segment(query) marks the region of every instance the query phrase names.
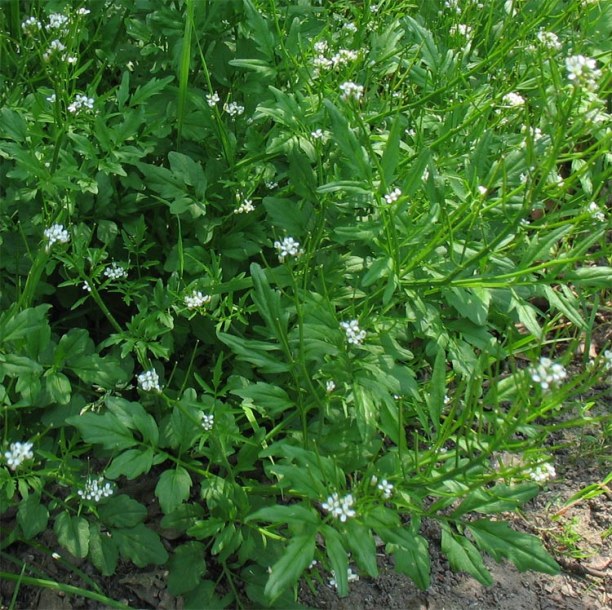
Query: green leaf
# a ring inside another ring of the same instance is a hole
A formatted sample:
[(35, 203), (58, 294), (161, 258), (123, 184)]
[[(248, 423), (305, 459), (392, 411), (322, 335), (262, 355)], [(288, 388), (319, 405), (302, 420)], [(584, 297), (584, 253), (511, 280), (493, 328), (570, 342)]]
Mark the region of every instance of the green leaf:
[(388, 136), (386, 145), (381, 162), (381, 167), (383, 171), (384, 182), (389, 188), (392, 184), (395, 176), (395, 172), (400, 158), (400, 145), (402, 129), (402, 123), (401, 116), (398, 112), (396, 116)]
[(490, 586), (493, 582), (491, 575), (485, 566), (481, 555), (473, 544), (468, 539), (463, 536), (453, 534), (447, 525), (442, 524), (442, 536), (441, 545), (442, 551), (447, 557), (452, 568), (457, 571), (462, 571), (468, 573), (485, 586)]
[(54, 531), (60, 544), (73, 555), (78, 558), (86, 558), (89, 548), (89, 523), (85, 518), (78, 516), (70, 516), (69, 512), (65, 511), (57, 515), (54, 525)]
[(326, 552), (329, 559), (336, 583), (337, 592), (339, 597), (344, 597), (348, 595), (348, 558), (347, 553), (342, 542), (342, 537), (338, 531), (329, 526), (323, 526), (321, 533), (322, 533), (325, 541)]
[(67, 423), (76, 427), (80, 431), (85, 442), (93, 444), (99, 444), (107, 449), (116, 450), (121, 450), (130, 448), (137, 444), (130, 431), (113, 413), (107, 412), (101, 415), (97, 415), (93, 413), (86, 413), (82, 415), (73, 416), (66, 419)]
[(441, 414), (443, 409), (446, 392), (446, 354), (444, 350), (439, 348), (436, 355), (431, 382), (431, 388), (428, 402), (430, 418), (437, 433), (440, 427)]
[(94, 566), (105, 576), (110, 576), (114, 574), (116, 569), (119, 553), (116, 545), (112, 537), (111, 532), (101, 532), (99, 526), (93, 522), (90, 527), (89, 558)]
[(220, 518), (211, 518), (204, 520), (198, 520), (186, 530), (188, 535), (200, 540), (211, 537), (221, 531), (225, 525), (225, 521)]
[(113, 532), (113, 537), (123, 558), (131, 560), (137, 567), (144, 567), (151, 564), (158, 565), (164, 564), (168, 559), (168, 555), (158, 535), (141, 523), (133, 527), (123, 529), (115, 529)]
[(483, 326), (486, 324), (491, 296), (489, 290), (481, 287), (465, 288), (459, 288), (453, 287), (443, 292), (444, 297), (449, 304), (453, 307), (464, 317), (468, 319), (478, 326)]
[(296, 583), (304, 571), (310, 564), (314, 555), (317, 532), (316, 528), (308, 528), (304, 533), (294, 536), (279, 560), (272, 566), (270, 576), (265, 587), (265, 595), (272, 602), (276, 599), (289, 587)]
[(265, 274), (260, 265), (253, 263), (250, 267), (251, 278), (253, 279), (254, 291), (252, 298), (259, 312), (265, 320), (268, 328), (282, 345), (287, 342), (287, 324), (288, 316), (281, 304), (279, 291), (271, 289)]
[(285, 411), (289, 409), (295, 408), (295, 404), (283, 389), (277, 385), (261, 382), (257, 382), (246, 387), (232, 390), (232, 394), (236, 394), (242, 398), (247, 398), (253, 400), (254, 404), (254, 409), (271, 417), (276, 417)]
[(489, 554), (498, 562), (501, 558), (506, 558), (513, 562), (519, 571), (533, 570), (554, 575), (558, 574), (560, 570), (559, 566), (547, 552), (538, 538), (534, 536), (518, 532), (512, 529), (505, 522), (494, 522), (487, 520), (479, 520), (465, 525), (473, 536), (478, 547)]
[(273, 225), (281, 229), (291, 236), (297, 237), (306, 233), (308, 227), (312, 221), (314, 213), (312, 205), (308, 201), (297, 202), (291, 199), (275, 197), (264, 197), (263, 204), (270, 219)]
[(0, 135), (4, 138), (9, 138), (18, 142), (22, 142), (25, 140), (28, 133), (28, 127), (26, 122), (19, 113), (6, 107), (0, 108)]
[(359, 567), (365, 571), (370, 576), (374, 578), (378, 577), (378, 571), (376, 559), (376, 545), (372, 533), (368, 528), (354, 520), (350, 520), (346, 522), (347, 536), (347, 542)]
[(298, 524), (308, 523), (316, 526), (320, 521), (317, 514), (302, 504), (292, 504), (290, 505), (273, 505), (262, 508), (249, 515), (244, 522), (257, 521), (264, 521), (270, 523), (277, 523)]
[(600, 288), (609, 288), (612, 283), (612, 267), (602, 266), (597, 266), (595, 267), (585, 267), (577, 269), (564, 275), (563, 280), (566, 282), (584, 286), (588, 286)]
[(4, 315), (0, 318), (0, 344), (7, 342), (14, 342), (18, 340), (26, 338), (30, 335), (38, 332), (40, 326), (47, 326), (46, 314), (51, 305), (40, 305), (34, 308), (28, 308), (13, 316), (8, 313)]
[(181, 504), (173, 511), (162, 518), (160, 524), (162, 528), (174, 530), (181, 532), (185, 532), (196, 523), (197, 520), (202, 518), (204, 514), (204, 508), (199, 504)]
[(273, 33), (274, 29), (272, 25), (265, 20), (260, 11), (256, 8), (251, 0), (243, 0), (247, 22), (252, 34), (252, 38), (255, 42), (259, 51), (270, 60), (274, 57), (275, 41)]
[(83, 381), (88, 384), (94, 384), (105, 389), (113, 389), (118, 385), (126, 383), (128, 379), (128, 373), (121, 362), (109, 356), (103, 358), (96, 354), (89, 354), (76, 357), (70, 359), (68, 367)]
[(283, 362), (281, 358), (269, 355), (269, 352), (277, 352), (280, 348), (273, 344), (267, 342), (236, 337), (219, 331), (217, 335), (220, 340), (229, 347), (240, 359), (248, 362), (256, 366), (264, 373), (279, 373), (288, 372), (291, 368), (288, 363)]
[(166, 470), (162, 474), (155, 489), (155, 496), (159, 499), (160, 505), (164, 514), (170, 513), (188, 498), (192, 483), (191, 478), (187, 470), (180, 466), (175, 468)]
[(205, 573), (206, 569), (206, 565), (204, 557), (205, 551), (204, 545), (198, 542), (190, 541), (177, 547), (174, 553), (168, 563), (169, 572), (168, 583), (168, 589), (171, 594), (177, 596), (192, 590), (200, 583), (201, 578)]
[(65, 405), (69, 403), (71, 398), (72, 388), (69, 379), (63, 374), (59, 372), (51, 372), (45, 378), (45, 388), (51, 401), (61, 405)]
[(110, 497), (105, 504), (98, 506), (98, 513), (103, 523), (110, 527), (129, 528), (143, 522), (147, 516), (147, 510), (145, 506), (124, 494)]
[(495, 513), (514, 510), (537, 495), (539, 491), (539, 486), (535, 484), (528, 484), (514, 486), (508, 486), (504, 484), (497, 484), (491, 489), (477, 489), (470, 493), (466, 497), (457, 509), (452, 513), (451, 517), (456, 518), (469, 512), (473, 511), (481, 513)]
[(152, 467), (155, 456), (154, 451), (150, 448), (143, 449), (137, 448), (127, 450), (115, 457), (105, 472), (107, 478), (114, 480), (123, 475), (132, 480), (143, 474), (148, 473)]
[(179, 180), (190, 186), (193, 186), (197, 196), (201, 198), (205, 197), (207, 182), (206, 176), (200, 164), (187, 155), (173, 151), (168, 154), (168, 158), (173, 175)]
[(6, 354), (0, 354), (0, 373), (6, 375), (13, 377), (18, 377), (22, 375), (33, 375), (40, 376), (43, 371), (43, 367), (37, 362), (25, 356), (21, 356), (13, 353), (8, 353)]
[(408, 575), (419, 588), (423, 590), (428, 589), (430, 582), (430, 558), (427, 539), (417, 534), (405, 532), (413, 539), (408, 544), (396, 547), (393, 553), (396, 570), (401, 573)]
[(30, 494), (28, 498), (20, 502), (17, 514), (17, 521), (23, 534), (25, 540), (29, 540), (33, 538), (38, 534), (46, 530), (49, 517), (49, 513), (46, 506), (40, 504), (40, 496), (36, 494)]
[(141, 104), (149, 98), (160, 93), (174, 78), (173, 76), (169, 76), (162, 79), (153, 78), (147, 81), (144, 85), (137, 87), (135, 93), (131, 96), (130, 103), (131, 106), (136, 106)]

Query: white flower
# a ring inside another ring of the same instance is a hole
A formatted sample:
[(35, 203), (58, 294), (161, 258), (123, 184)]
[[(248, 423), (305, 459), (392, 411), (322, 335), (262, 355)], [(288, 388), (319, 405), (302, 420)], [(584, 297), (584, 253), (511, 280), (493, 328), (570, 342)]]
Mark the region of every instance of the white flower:
[(303, 252), (300, 248), (300, 244), (294, 238), (290, 237), (286, 237), (281, 241), (275, 241), (274, 246), (278, 253), (279, 262), (283, 262), (286, 257), (297, 257)]
[(332, 380), (328, 380), (326, 383), (326, 391), (327, 393), (331, 393), (336, 389), (336, 385), (334, 381)]
[(254, 211), (255, 209), (251, 199), (244, 199), (244, 200), (234, 211), (235, 214), (249, 213)]
[(81, 8), (76, 11), (77, 16), (78, 15), (81, 16), (85, 16), (91, 13), (92, 12), (88, 9), (85, 8)]
[(605, 222), (606, 218), (604, 213), (601, 209), (595, 202), (591, 202), (587, 207), (587, 211), (593, 218), (599, 222)]
[(235, 117), (243, 114), (245, 110), (244, 106), (241, 105), (236, 102), (226, 102), (223, 106), (224, 111), (228, 113), (231, 117)]
[(393, 203), (398, 200), (401, 195), (402, 194), (400, 188), (396, 188), (392, 191), (391, 191), (384, 196), (384, 198), (387, 204), (389, 204)]
[(359, 325), (357, 320), (352, 320), (347, 322), (345, 321), (341, 322), (340, 325), (345, 331), (347, 340), (349, 344), (357, 345), (361, 345), (364, 340), (366, 336), (366, 332), (360, 329)]
[[(359, 581), (359, 575), (353, 572), (350, 566), (347, 570), (347, 578), (348, 582)], [(329, 585), (335, 587), (337, 590), (338, 586), (335, 578), (335, 574), (334, 570), (331, 571), (332, 577), (329, 581)]]
[(51, 13), (48, 19), (47, 28), (52, 29), (65, 29), (68, 22), (68, 17), (60, 13)]
[(384, 498), (389, 499), (393, 494), (394, 486), (385, 479), (382, 479), (377, 485), (377, 489), (381, 491)]
[(362, 85), (349, 81), (342, 83), (339, 87), (341, 91), (341, 98), (346, 101), (350, 99), (358, 100), (362, 97), (364, 89)]
[(92, 289), (91, 286), (88, 281), (84, 281), (82, 287), (83, 290), (87, 292), (91, 292)]
[(202, 413), (201, 416), (201, 426), (204, 430), (208, 431), (212, 430), (212, 429), (214, 425), (214, 415), (212, 414), (208, 414)]
[(481, 196), (482, 196), (486, 195), (488, 190), (486, 186), (480, 185), (477, 188), (478, 191)]
[(37, 19), (32, 16), (23, 21), (21, 25), (22, 29), (27, 35), (31, 35), (41, 30), (42, 26), (41, 22)]
[(108, 277), (111, 280), (117, 280), (123, 278), (127, 278), (128, 274), (124, 267), (120, 266), (116, 262), (112, 262), (111, 265), (107, 266), (104, 271), (104, 276)]
[(359, 55), (357, 51), (346, 49), (341, 49), (333, 55), (329, 61), (334, 68), (339, 68), (348, 64), (358, 59)]
[(340, 498), (336, 491), (320, 506), (326, 511), (332, 514), (331, 515), (342, 522), (346, 522), (347, 519), (355, 516), (356, 512), (352, 509), (353, 501), (352, 493)]
[(608, 350), (604, 351), (603, 356), (605, 361), (604, 365), (607, 370), (612, 370), (612, 350)]
[(459, 34), (465, 38), (469, 38), (472, 34), (473, 28), (465, 24), (456, 24), (451, 27), (449, 31), (451, 35)]
[(313, 131), (310, 134), (312, 138), (316, 140), (318, 139), (322, 139), (324, 137), (324, 133), (321, 129), (317, 129)]
[(103, 477), (94, 478), (90, 476), (86, 481), (82, 489), (77, 492), (80, 497), (86, 500), (92, 500), (97, 503), (103, 498), (111, 496), (114, 492), (113, 488), (109, 482), (105, 482)]
[(502, 103), (506, 106), (515, 107), (519, 107), (524, 105), (525, 101), (523, 97), (519, 94), (515, 92), (511, 92), (504, 95), (502, 99)]
[(540, 29), (536, 36), (541, 45), (551, 50), (557, 51), (561, 49), (561, 44), (557, 35), (553, 32), (550, 32)]
[(601, 71), (597, 69), (595, 60), (581, 55), (566, 57), (565, 63), (568, 74), (568, 79), (576, 86), (581, 85), (588, 90), (592, 90), (596, 88), (597, 80), (601, 75)]
[(358, 31), (358, 29), (356, 25), (352, 22), (347, 22), (343, 24), (343, 29), (354, 33)]
[(220, 97), (217, 92), (213, 92), (212, 94), (207, 94), (205, 97), (207, 103), (209, 107), (213, 107), (214, 106), (220, 101)]
[(75, 114), (83, 109), (85, 111), (92, 110), (94, 106), (94, 99), (81, 94), (76, 94), (75, 99), (67, 108), (70, 113)]
[(63, 57), (63, 52), (66, 48), (64, 44), (58, 39), (53, 39), (49, 45), (48, 49), (43, 53), (43, 57), (44, 61), (49, 62), (54, 56), (58, 56)]
[(530, 471), (529, 475), (531, 479), (537, 482), (544, 482), (553, 478), (556, 476), (556, 472), (554, 466), (549, 463), (544, 463), (539, 465)]
[(445, 8), (449, 9), (457, 14), (461, 14), (461, 8), (459, 5), (459, 0), (445, 0), (444, 4)]
[(201, 291), (196, 291), (194, 290), (191, 294), (184, 297), (184, 302), (187, 308), (191, 310), (196, 309), (203, 306), (211, 301), (211, 296), (203, 294)]
[(567, 377), (567, 373), (563, 365), (554, 362), (548, 358), (542, 357), (538, 365), (530, 368), (530, 374), (533, 381), (539, 384), (543, 391), (550, 389), (552, 385), (557, 385)]
[(148, 392), (153, 391), (157, 392), (161, 392), (161, 388), (159, 384), (159, 377), (154, 369), (150, 369), (141, 373), (137, 376), (137, 381), (139, 386), (143, 391)]
[(52, 246), (56, 243), (60, 243), (64, 244), (70, 242), (70, 236), (68, 232), (63, 225), (59, 224), (53, 224), (48, 228), (44, 230), (44, 236), (47, 241), (46, 251), (49, 251)]
[(25, 461), (33, 458), (33, 454), (32, 450), (33, 444), (30, 442), (20, 443), (22, 442), (15, 442), (10, 444), (10, 450), (5, 452), (4, 456), (10, 469), (15, 470)]

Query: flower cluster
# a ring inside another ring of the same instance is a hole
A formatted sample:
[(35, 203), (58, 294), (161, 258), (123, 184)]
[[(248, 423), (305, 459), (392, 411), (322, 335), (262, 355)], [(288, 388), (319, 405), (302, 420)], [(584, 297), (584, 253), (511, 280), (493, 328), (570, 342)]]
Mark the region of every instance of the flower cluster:
[(385, 499), (390, 499), (393, 493), (394, 486), (385, 479), (379, 481), (377, 476), (373, 475), (370, 481), (371, 485), (376, 487), (382, 494)]
[(161, 388), (159, 382), (159, 377), (154, 369), (150, 369), (141, 373), (137, 376), (137, 381), (139, 386), (143, 391), (148, 392), (154, 391), (157, 392), (161, 392)]
[(553, 51), (557, 51), (561, 49), (561, 44), (557, 35), (553, 32), (549, 32), (541, 29), (536, 35), (537, 39), (541, 45), (543, 47)]
[(316, 140), (322, 139), (324, 136), (324, 132), (320, 128), (311, 132), (311, 137)]
[(361, 345), (366, 337), (366, 332), (360, 329), (359, 325), (357, 320), (352, 320), (347, 322), (345, 321), (341, 322), (340, 325), (345, 331), (348, 343), (354, 345)]
[(391, 191), (384, 196), (384, 198), (387, 204), (390, 204), (396, 202), (402, 194), (400, 189), (399, 188), (395, 188), (395, 189)]
[(4, 456), (10, 469), (15, 470), (25, 461), (33, 458), (33, 454), (32, 450), (33, 444), (30, 442), (20, 443), (22, 442), (15, 442), (10, 444), (10, 450), (5, 452)]
[(251, 199), (245, 199), (240, 203), (239, 207), (234, 210), (235, 215), (236, 214), (249, 213), (255, 210), (255, 208), (253, 204)]
[(567, 372), (563, 365), (554, 362), (550, 359), (546, 357), (542, 357), (538, 365), (530, 368), (530, 373), (532, 380), (541, 386), (542, 390), (547, 390), (563, 381), (567, 376)]
[(202, 413), (201, 416), (201, 426), (205, 431), (209, 431), (213, 429), (214, 423), (214, 416), (215, 415), (211, 414)]
[(120, 266), (116, 262), (112, 262), (111, 265), (107, 266), (104, 271), (104, 276), (108, 277), (111, 280), (117, 280), (123, 278), (127, 278), (128, 274), (124, 267)]
[(352, 508), (354, 501), (351, 493), (340, 499), (338, 492), (334, 492), (331, 496), (328, 497), (326, 502), (321, 505), (324, 510), (332, 514), (332, 516), (338, 519), (342, 522), (346, 522), (347, 519), (353, 517), (357, 514)]
[(341, 84), (339, 88), (341, 92), (341, 99), (347, 101), (352, 99), (357, 101), (361, 99), (363, 95), (364, 89), (362, 85), (349, 81), (348, 81)]
[(591, 91), (595, 89), (597, 85), (597, 80), (601, 75), (601, 71), (596, 67), (596, 63), (594, 59), (586, 57), (582, 55), (574, 55), (566, 58), (565, 62), (568, 78), (574, 86), (582, 85), (587, 90)]
[(217, 92), (213, 92), (212, 94), (207, 94), (205, 97), (207, 103), (209, 107), (214, 107), (219, 101), (220, 103), (220, 97)]
[(113, 495), (114, 491), (110, 483), (105, 481), (103, 477), (94, 478), (90, 476), (86, 481), (82, 489), (78, 490), (78, 495), (85, 500), (92, 500), (97, 503), (103, 498)]
[(336, 389), (336, 385), (334, 381), (332, 380), (328, 380), (326, 383), (326, 391), (327, 393), (331, 393)]
[(202, 293), (201, 291), (196, 291), (194, 290), (191, 294), (184, 297), (184, 302), (186, 307), (191, 310), (196, 309), (203, 306), (211, 301), (211, 297)]
[(510, 107), (519, 107), (524, 105), (525, 101), (523, 97), (519, 94), (515, 92), (511, 92), (504, 95), (502, 99), (502, 105)]
[(557, 476), (554, 466), (549, 463), (544, 463), (537, 466), (529, 472), (529, 477), (534, 481), (540, 483), (545, 482)]
[(340, 49), (336, 52), (332, 54), (329, 53), (329, 44), (325, 41), (319, 41), (314, 45), (314, 49), (317, 54), (313, 59), (314, 77), (318, 76), (322, 70), (340, 69), (345, 66), (355, 61), (360, 57), (357, 51), (346, 49)]
[(599, 222), (605, 222), (606, 219), (605, 214), (599, 206), (595, 202), (591, 202), (587, 207), (587, 211), (592, 217), (594, 219)]
[(53, 224), (48, 228), (44, 230), (44, 236), (47, 241), (47, 246), (46, 248), (48, 252), (52, 246), (57, 243), (61, 243), (64, 244), (70, 242), (70, 235), (63, 225), (59, 224)]
[(71, 114), (75, 114), (79, 113), (83, 111), (86, 112), (93, 109), (94, 105), (94, 99), (85, 95), (80, 94), (76, 94), (74, 101), (70, 104), (67, 109)]
[(223, 106), (223, 110), (232, 118), (239, 116), (243, 114), (245, 110), (244, 106), (241, 105), (236, 102), (226, 102)]
[(286, 257), (296, 257), (303, 253), (300, 248), (300, 244), (294, 238), (290, 237), (286, 237), (281, 241), (275, 241), (274, 246), (278, 253), (279, 262), (283, 262)]
[(23, 31), (26, 35), (31, 36), (36, 33), (42, 29), (42, 25), (40, 21), (32, 16), (24, 20), (21, 25)]

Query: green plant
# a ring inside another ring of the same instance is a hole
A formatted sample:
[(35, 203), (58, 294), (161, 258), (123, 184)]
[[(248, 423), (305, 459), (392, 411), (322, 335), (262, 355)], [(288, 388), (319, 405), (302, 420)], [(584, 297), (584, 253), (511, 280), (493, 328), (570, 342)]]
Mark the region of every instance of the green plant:
[[(429, 543), (420, 529), (424, 519), (435, 519), (442, 527), (442, 550), (453, 567), (491, 584), (481, 555), (511, 559), (519, 568), (556, 573), (558, 566), (535, 537), (513, 531), (497, 514), (516, 509), (539, 492), (538, 482), (506, 483), (493, 458), (503, 452), (528, 455), (530, 464), (548, 460), (543, 444), (563, 404), (590, 387), (606, 363), (568, 375), (565, 370), (582, 335), (593, 328), (585, 305), (608, 285), (611, 273), (605, 204), (610, 137), (604, 101), (609, 85), (605, 9), (550, 1), (436, 11), (435, 4), (253, 1), (123, 1), (78, 9), (55, 3), (9, 4), (1, 19), (2, 107), (0, 111), (1, 241), (0, 389), (5, 465), (0, 468), (0, 510), (17, 509), (17, 524), (2, 541), (3, 550), (52, 528), (60, 548), (111, 576), (121, 561), (168, 566), (168, 591), (184, 596), (186, 607), (292, 604), (296, 584), (316, 558), (324, 572), (333, 571), (340, 596), (348, 591), (349, 553), (360, 572), (377, 576), (375, 536), (382, 539), (397, 568), (424, 589), (429, 585)], [(130, 481), (152, 483), (141, 498), (130, 495)], [(146, 505), (156, 499), (164, 516), (152, 523)], [(575, 60), (580, 52), (597, 55), (597, 64)]]

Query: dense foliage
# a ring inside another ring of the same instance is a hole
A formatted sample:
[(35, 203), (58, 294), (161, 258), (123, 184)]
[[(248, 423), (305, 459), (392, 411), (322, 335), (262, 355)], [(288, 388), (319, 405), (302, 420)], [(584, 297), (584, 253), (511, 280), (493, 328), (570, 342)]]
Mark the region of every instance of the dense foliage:
[[(578, 424), (589, 419), (588, 405), (573, 411), (574, 399), (612, 367), (611, 351), (588, 363), (591, 331), (611, 276), (607, 204), (610, 173), (609, 53), (612, 7), (607, 3), (553, 0), (374, 2), (287, 0), (124, 0), (65, 3), (5, 1), (0, 19), (0, 399), (2, 406), (0, 501), (4, 551), (53, 529), (59, 553), (87, 559), (104, 575), (113, 575), (120, 561), (168, 566), (170, 593), (184, 596), (186, 607), (291, 605), (298, 579), (332, 578), (341, 596), (355, 574), (377, 576), (377, 543), (422, 589), (429, 585), (429, 543), (422, 521), (436, 522), (450, 567), (491, 583), (482, 555), (553, 574), (559, 569), (537, 538), (513, 531), (498, 514), (520, 508), (555, 473), (546, 443), (561, 411)], [(579, 341), (587, 348), (569, 371)]]

